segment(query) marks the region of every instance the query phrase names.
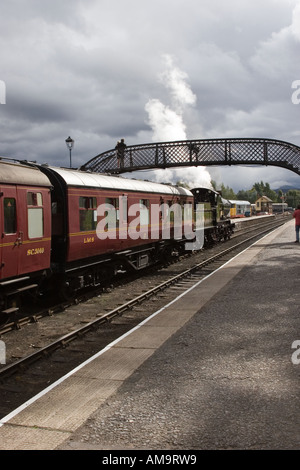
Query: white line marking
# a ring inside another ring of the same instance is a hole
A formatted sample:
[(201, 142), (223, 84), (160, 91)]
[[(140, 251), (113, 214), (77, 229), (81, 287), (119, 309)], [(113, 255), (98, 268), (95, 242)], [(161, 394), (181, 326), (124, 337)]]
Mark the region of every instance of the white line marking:
[(160, 309), (144, 320), (135, 327), (108, 345), (103, 349), (88, 359), (68, 373), (33, 397), (21, 405), (13, 411), (4, 417), (0, 421), (0, 428), (11, 419), (57, 386), (63, 382), (68, 378), (91, 362), (95, 359), (99, 357), (111, 348), (120, 341), (138, 329), (165, 309), (187, 294), (199, 285), (205, 280), (224, 267), (236, 258), (242, 254), (269, 235), (278, 229), (274, 229), (274, 230), (255, 242), (243, 251), (232, 258), (217, 269), (197, 282), (197, 283), (181, 294), (166, 305)]

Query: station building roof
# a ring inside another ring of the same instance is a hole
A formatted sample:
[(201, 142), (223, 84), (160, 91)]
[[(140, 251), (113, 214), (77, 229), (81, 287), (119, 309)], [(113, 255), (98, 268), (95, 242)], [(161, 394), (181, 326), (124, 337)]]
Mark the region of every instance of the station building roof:
[(229, 200), (230, 204), (235, 205), (249, 205), (249, 206), (251, 205), (249, 201), (239, 200)]

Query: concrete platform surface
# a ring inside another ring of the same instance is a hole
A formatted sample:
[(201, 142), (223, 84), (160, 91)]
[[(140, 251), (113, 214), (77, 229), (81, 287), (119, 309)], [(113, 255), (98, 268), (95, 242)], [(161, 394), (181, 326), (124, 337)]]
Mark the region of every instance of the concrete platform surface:
[(48, 390), (2, 420), (0, 424), (0, 449), (62, 449), (66, 450), (153, 449), (300, 449), (299, 391), (300, 366), (294, 341), (300, 340), (299, 321), (299, 274), (300, 244), (295, 244), (294, 222), (290, 221), (247, 250), (156, 314), (68, 375)]

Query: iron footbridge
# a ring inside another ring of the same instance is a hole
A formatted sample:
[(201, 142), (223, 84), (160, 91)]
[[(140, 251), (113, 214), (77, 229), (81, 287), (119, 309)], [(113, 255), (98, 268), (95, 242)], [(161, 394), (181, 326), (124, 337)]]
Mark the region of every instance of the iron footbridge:
[(119, 174), (141, 170), (177, 167), (192, 166), (247, 165), (271, 165), (288, 169), (300, 175), (300, 147), (284, 141), (261, 138), (227, 138), (223, 139), (207, 139), (152, 143), (126, 146), (123, 140), (119, 142), (115, 148), (99, 154), (80, 167), (80, 170), (101, 173)]

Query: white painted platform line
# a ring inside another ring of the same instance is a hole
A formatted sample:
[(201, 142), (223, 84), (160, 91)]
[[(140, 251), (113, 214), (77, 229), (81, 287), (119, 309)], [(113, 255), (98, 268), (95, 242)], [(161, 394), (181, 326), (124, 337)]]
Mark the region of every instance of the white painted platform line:
[(116, 340), (112, 342), (103, 349), (88, 359), (68, 373), (36, 395), (24, 403), (0, 420), (0, 428), (6, 423), (25, 409), (33, 403), (63, 382), (78, 371), (113, 347), (119, 342), (144, 325), (150, 320), (167, 308), (189, 293), (207, 279), (247, 251), (253, 246), (265, 238), (278, 230), (277, 228), (266, 235), (229, 260), (213, 272), (197, 282), (186, 291), (177, 296), (177, 297), (143, 321)]

